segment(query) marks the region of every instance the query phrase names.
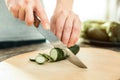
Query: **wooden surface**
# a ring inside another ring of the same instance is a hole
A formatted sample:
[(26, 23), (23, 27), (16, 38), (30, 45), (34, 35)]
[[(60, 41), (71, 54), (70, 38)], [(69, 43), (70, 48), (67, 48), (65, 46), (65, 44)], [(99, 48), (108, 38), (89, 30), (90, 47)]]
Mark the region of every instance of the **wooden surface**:
[[(5, 61), (1, 62), (0, 65), (0, 80), (119, 80), (120, 78), (120, 54), (114, 51), (110, 50), (95, 48), (81, 48), (81, 49), (78, 55), (77, 55), (84, 63), (89, 68), (85, 69), (79, 68), (74, 65), (68, 61), (66, 60), (54, 63), (47, 63), (43, 65), (39, 65), (33, 62), (31, 62), (29, 61), (29, 57), (37, 55), (40, 52), (46, 52), (46, 51), (36, 51), (27, 53), (10, 58)], [(49, 50), (47, 50), (48, 53)]]
[[(2, 49), (0, 49), (0, 62), (5, 60), (11, 57), (18, 55), (23, 54), (27, 52), (35, 51), (42, 48), (42, 49), (50, 46), (50, 44), (44, 43), (42, 44), (35, 44), (27, 45), (23, 45), (18, 47), (14, 47)], [(116, 47), (112, 46), (113, 47), (109, 46), (104, 47), (102, 46), (96, 46), (91, 44), (90, 46), (90, 44), (86, 44), (80, 43), (80, 47), (97, 47), (101, 48), (108, 49), (116, 51), (120, 53), (120, 47)]]
[(47, 48), (45, 47), (49, 48), (49, 44), (43, 43), (42, 45), (41, 43), (39, 44), (25, 45), (17, 47), (6, 48), (4, 49), (0, 49), (0, 62), (5, 60), (11, 57), (15, 56), (26, 53), (27, 52), (35, 51), (40, 49)]

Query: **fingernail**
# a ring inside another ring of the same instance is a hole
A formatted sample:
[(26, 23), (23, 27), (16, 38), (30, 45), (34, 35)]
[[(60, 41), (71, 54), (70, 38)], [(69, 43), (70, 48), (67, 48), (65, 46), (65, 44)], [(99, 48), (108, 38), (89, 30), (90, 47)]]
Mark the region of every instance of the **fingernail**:
[(67, 47), (71, 47), (70, 43), (69, 45), (68, 43)]
[(70, 47), (74, 45), (72, 43), (68, 43), (68, 47)]
[(49, 30), (50, 28), (50, 26), (47, 22), (45, 25), (45, 29)]

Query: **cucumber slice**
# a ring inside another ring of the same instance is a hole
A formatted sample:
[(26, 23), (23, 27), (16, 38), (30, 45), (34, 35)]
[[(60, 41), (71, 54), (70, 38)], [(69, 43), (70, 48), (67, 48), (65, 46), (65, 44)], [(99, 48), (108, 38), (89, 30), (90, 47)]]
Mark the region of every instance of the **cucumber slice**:
[(75, 56), (79, 51), (80, 47), (78, 45), (74, 45), (74, 46), (68, 48), (74, 53)]
[(65, 50), (63, 49), (57, 48), (53, 48), (52, 50), (51, 48), (50, 55), (43, 53), (39, 53), (39, 55), (38, 56), (34, 58), (34, 57), (29, 59), (32, 61), (34, 61), (38, 63), (38, 64), (42, 64), (46, 62), (54, 62), (66, 59), (68, 56), (69, 58), (69, 56)]
[(53, 48), (52, 50), (51, 48), (50, 55), (54, 61), (58, 61), (64, 59), (64, 53), (62, 49), (58, 48)]
[(42, 64), (46, 62), (46, 58), (41, 55), (38, 55), (35, 59), (35, 60), (38, 64)]
[(31, 61), (35, 61), (35, 57), (30, 57), (29, 60)]
[(47, 59), (48, 62), (53, 62), (54, 60), (47, 54), (40, 54), (43, 56)]

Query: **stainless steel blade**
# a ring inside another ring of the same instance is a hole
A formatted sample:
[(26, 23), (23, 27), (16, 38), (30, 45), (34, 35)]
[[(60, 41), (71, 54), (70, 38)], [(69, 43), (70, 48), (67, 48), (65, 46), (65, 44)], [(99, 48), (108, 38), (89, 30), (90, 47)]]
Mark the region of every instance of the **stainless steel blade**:
[(39, 24), (40, 22), (35, 15), (35, 20), (36, 22), (34, 24), (37, 29), (49, 42), (55, 47), (60, 48), (65, 50), (68, 54), (69, 55), (68, 60), (75, 65), (81, 68), (87, 68), (79, 59), (79, 58), (74, 55), (61, 41), (49, 30), (42, 29), (44, 28)]

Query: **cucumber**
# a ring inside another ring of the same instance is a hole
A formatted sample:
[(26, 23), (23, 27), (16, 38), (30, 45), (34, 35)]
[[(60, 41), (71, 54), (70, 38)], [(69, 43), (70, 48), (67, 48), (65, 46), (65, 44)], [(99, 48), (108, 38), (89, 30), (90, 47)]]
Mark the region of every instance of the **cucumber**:
[(43, 56), (47, 59), (48, 62), (52, 62), (55, 61), (51, 58), (52, 57), (47, 54), (40, 54)]
[(65, 50), (63, 49), (58, 48), (54, 48), (50, 50), (50, 55), (43, 53), (39, 53), (39, 55), (38, 56), (34, 58), (35, 57), (31, 58), (30, 57), (30, 61), (34, 61), (39, 64), (42, 64), (46, 62), (55, 62), (66, 59), (68, 56), (69, 58), (69, 56)]
[(35, 57), (30, 57), (29, 60), (31, 61), (35, 61)]
[(68, 48), (74, 53), (75, 56), (79, 51), (80, 47), (78, 45), (74, 45), (74, 46)]
[(51, 48), (50, 55), (54, 61), (58, 61), (64, 59), (64, 53), (62, 49), (58, 48), (53, 48), (52, 50)]
[(46, 62), (46, 58), (41, 55), (38, 55), (35, 59), (35, 60), (38, 64), (42, 64)]

